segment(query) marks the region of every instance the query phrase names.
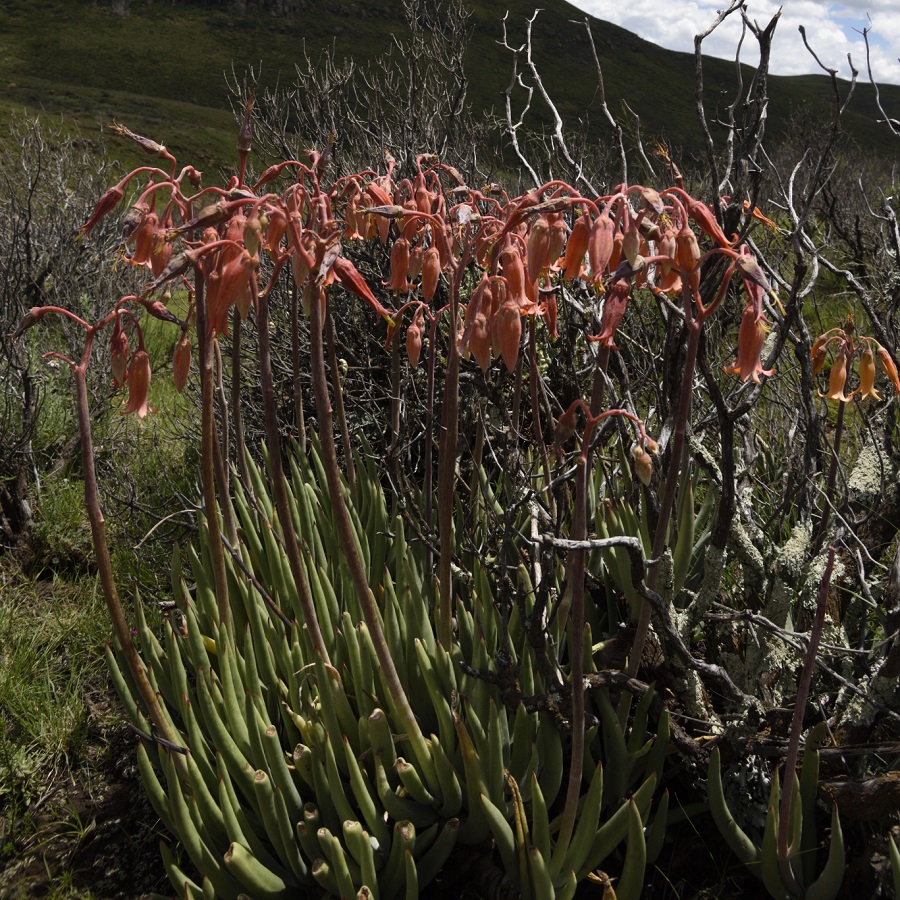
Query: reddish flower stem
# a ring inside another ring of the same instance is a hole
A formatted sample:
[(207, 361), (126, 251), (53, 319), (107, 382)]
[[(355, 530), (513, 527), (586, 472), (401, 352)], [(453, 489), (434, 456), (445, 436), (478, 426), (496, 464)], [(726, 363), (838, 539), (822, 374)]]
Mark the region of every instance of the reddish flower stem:
[[(156, 693), (151, 685), (127, 624), (115, 581), (106, 536), (105, 521), (100, 504), (94, 459), (89, 401), (86, 374), (95, 329), (90, 327), (81, 364), (71, 366), (76, 388), (77, 413), (82, 454), (85, 506), (90, 523), (92, 539), (102, 590), (117, 642), (124, 655), (131, 676), (150, 719), (162, 738), (176, 745), (181, 745), (181, 739), (171, 726), (169, 720), (162, 710)], [(187, 780), (187, 771), (183, 756), (173, 753), (180, 776)]]

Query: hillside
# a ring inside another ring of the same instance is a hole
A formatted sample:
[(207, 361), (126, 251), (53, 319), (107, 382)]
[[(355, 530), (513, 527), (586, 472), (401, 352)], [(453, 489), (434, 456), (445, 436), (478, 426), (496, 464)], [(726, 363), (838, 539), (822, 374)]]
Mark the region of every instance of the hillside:
[[(0, 116), (24, 107), (52, 115), (62, 114), (90, 129), (115, 117), (165, 140), (176, 153), (188, 151), (202, 163), (231, 158), (233, 141), (225, 75), (252, 65), (261, 70), (263, 84), (289, 83), (304, 50), (314, 59), (323, 47), (333, 47), (338, 57), (351, 55), (360, 62), (376, 58), (389, 48), (392, 34), (405, 30), (401, 5), (389, 0), (349, 2), (298, 0), (259, 0), (248, 2), (112, 2), (26, 0), (0, 8)], [(619, 115), (623, 99), (640, 115), (645, 138), (664, 137), (688, 156), (701, 148), (694, 112), (694, 64), (692, 55), (664, 50), (612, 24), (594, 20), (590, 23), (603, 68), (609, 107)], [(602, 141), (604, 124), (596, 100), (596, 74), (583, 26), (584, 13), (562, 0), (549, 0), (534, 26), (535, 56), (548, 87), (569, 124), (586, 121), (593, 137)], [(496, 5), (473, 1), (468, 55), (469, 97), (475, 109), (499, 108), (510, 79), (510, 55), (498, 45), (502, 26)], [(826, 117), (832, 99), (830, 82), (825, 76), (771, 77), (770, 129), (775, 136), (789, 128), (796, 111), (805, 106)], [(878, 126), (872, 86), (860, 85), (845, 118), (845, 127), (861, 145), (884, 154), (896, 149), (896, 142), (884, 126)], [(708, 58), (705, 70), (706, 102), (712, 107), (734, 87), (734, 63)], [(522, 40), (526, 18), (534, 12), (534, 0), (509, 0), (510, 41)], [(888, 110), (900, 110), (900, 86), (885, 86), (881, 97)]]

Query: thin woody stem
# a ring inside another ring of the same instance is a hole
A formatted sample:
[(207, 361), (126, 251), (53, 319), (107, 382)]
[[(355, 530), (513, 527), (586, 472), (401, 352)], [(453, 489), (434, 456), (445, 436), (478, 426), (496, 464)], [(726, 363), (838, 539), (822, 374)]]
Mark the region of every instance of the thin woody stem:
[(846, 402), (839, 401), (832, 453), (825, 490), (825, 501), (822, 516), (811, 551), (814, 556), (819, 552), (826, 535), (830, 519), (838, 468)]

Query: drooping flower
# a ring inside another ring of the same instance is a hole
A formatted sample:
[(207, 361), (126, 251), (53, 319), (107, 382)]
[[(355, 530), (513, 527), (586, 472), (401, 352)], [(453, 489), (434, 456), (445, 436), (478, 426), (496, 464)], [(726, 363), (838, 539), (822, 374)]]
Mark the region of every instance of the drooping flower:
[(170, 241), (166, 240), (166, 229), (161, 227), (154, 230), (151, 240), (152, 245), (149, 262), (154, 278), (158, 278), (166, 268), (172, 256), (173, 250), (173, 245)]
[(547, 265), (553, 265), (562, 254), (566, 245), (567, 229), (562, 213), (554, 213), (547, 216), (550, 223), (550, 238), (548, 256), (549, 261)]
[(551, 237), (549, 220), (543, 216), (538, 216), (533, 224), (528, 237), (526, 253), (528, 277), (531, 281), (536, 281), (544, 269), (550, 265), (550, 245)]
[(587, 252), (591, 234), (591, 223), (587, 214), (583, 214), (574, 223), (566, 245), (563, 260), (563, 277), (569, 281), (579, 277), (585, 256)]
[(512, 299), (522, 308), (526, 307), (529, 302), (527, 298), (525, 268), (519, 251), (513, 247), (508, 247), (500, 253), (500, 261), (503, 271), (503, 275), (506, 279)]
[(750, 380), (757, 384), (761, 383), (759, 375), (772, 376), (774, 369), (766, 370), (762, 368), (761, 355), (768, 329), (764, 317), (755, 308), (751, 301), (744, 309), (738, 337), (738, 355), (735, 364), (731, 367), (726, 367), (725, 371), (737, 374), (743, 382)]
[(95, 208), (90, 218), (80, 227), (79, 231), (85, 236), (89, 235), (98, 222), (104, 218), (108, 213), (112, 211), (124, 195), (124, 191), (118, 184), (108, 190), (102, 195)]
[(872, 397), (877, 400), (882, 399), (874, 387), (874, 382), (876, 371), (874, 355), (870, 348), (866, 347), (861, 356), (859, 367), (859, 383), (858, 392), (861, 399), (868, 397)]
[(636, 474), (644, 486), (649, 486), (652, 477), (653, 465), (651, 455), (647, 450), (640, 446), (635, 446), (632, 451), (632, 455)]
[(879, 346), (878, 353), (879, 360), (883, 369), (891, 381), (896, 393), (900, 396), (900, 379), (897, 368), (892, 358), (888, 352), (884, 347)]
[(490, 327), (487, 316), (480, 311), (475, 314), (471, 333), (468, 344), (473, 356), (483, 372), (487, 372), (491, 362), (491, 344)]
[(599, 342), (602, 346), (612, 349), (618, 349), (614, 341), (616, 332), (626, 310), (631, 288), (630, 280), (626, 278), (618, 278), (610, 287), (605, 299), (600, 323), (601, 327), (600, 333), (595, 336), (589, 336), (589, 340)]
[(433, 243), (424, 253), (422, 260), (422, 289), (423, 297), (426, 303), (430, 303), (434, 296), (438, 282), (441, 269), (440, 255), (437, 247)]
[(514, 372), (517, 361), (522, 331), (521, 316), (519, 307), (511, 296), (502, 304), (494, 319), (496, 330), (497, 342), (502, 356), (509, 372)]
[(384, 284), (395, 294), (402, 293), (408, 293), (412, 287), (409, 283), (407, 278), (409, 267), (409, 241), (402, 236), (395, 241), (391, 251), (390, 264), (390, 280)]
[(596, 219), (591, 227), (588, 246), (588, 255), (594, 283), (598, 281), (603, 275), (610, 263), (614, 250), (616, 231), (614, 222), (605, 212)]
[(136, 412), (139, 418), (144, 419), (150, 411), (148, 403), (148, 398), (151, 375), (151, 368), (149, 354), (143, 349), (139, 349), (133, 356), (128, 369), (128, 377), (129, 395), (127, 403), (120, 415), (124, 415)]
[(848, 372), (847, 369), (847, 358), (845, 353), (842, 349), (837, 355), (832, 366), (829, 378), (829, 387), (827, 392), (824, 396), (831, 400), (842, 402), (846, 402), (850, 400), (853, 394), (845, 395), (844, 390), (846, 384)]
[(133, 254), (127, 261), (134, 265), (149, 266), (154, 243), (154, 237), (158, 228), (158, 217), (155, 212), (149, 211), (143, 217), (133, 235), (135, 246)]
[(554, 430), (554, 440), (561, 446), (565, 444), (574, 434), (576, 429), (576, 403), (569, 406), (558, 418)]

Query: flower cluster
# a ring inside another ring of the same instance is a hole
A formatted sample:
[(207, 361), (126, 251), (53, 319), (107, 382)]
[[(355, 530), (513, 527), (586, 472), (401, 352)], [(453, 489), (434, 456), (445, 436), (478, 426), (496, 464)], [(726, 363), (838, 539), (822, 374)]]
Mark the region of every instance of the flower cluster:
[[(876, 366), (875, 361), (876, 355), (882, 369), (891, 382), (896, 393), (900, 396), (900, 380), (896, 364), (888, 351), (873, 338), (856, 336), (854, 323), (851, 317), (842, 326), (831, 329), (820, 336), (814, 343), (811, 349), (813, 374), (818, 375), (824, 368), (830, 352), (833, 356), (827, 392), (820, 394), (827, 399), (845, 403), (858, 395), (860, 399), (872, 398), (876, 400), (883, 399), (875, 388)], [(850, 393), (846, 393), (850, 370), (853, 362), (858, 356), (858, 384)]]
[[(427, 323), (451, 312), (461, 353), (471, 354), (485, 372), (497, 357), (513, 372), (520, 352), (524, 319), (540, 320), (553, 338), (557, 330), (557, 296), (562, 283), (579, 279), (603, 301), (599, 333), (588, 338), (611, 350), (635, 288), (646, 288), (682, 307), (685, 320), (702, 322), (722, 301), (733, 273), (741, 275), (748, 298), (739, 333), (737, 362), (727, 370), (756, 382), (765, 373), (759, 358), (768, 327), (761, 305), (770, 288), (755, 258), (724, 235), (711, 209), (678, 186), (660, 192), (640, 185), (619, 185), (610, 195), (590, 200), (563, 182), (554, 181), (513, 199), (493, 184), (479, 190), (467, 186), (458, 172), (427, 154), (418, 156), (413, 177), (395, 179), (395, 162), (388, 154), (386, 173), (362, 172), (339, 179), (326, 190), (319, 182), (329, 155), (312, 152), (308, 161), (289, 160), (271, 167), (251, 186), (237, 176), (224, 188), (199, 188), (199, 173), (190, 166), (175, 174), (176, 163), (160, 145), (126, 133), (149, 153), (172, 162), (169, 173), (155, 166), (140, 167), (104, 195), (83, 230), (85, 234), (123, 199), (128, 182), (143, 175), (148, 180), (124, 218), (121, 241), (131, 263), (149, 268), (153, 277), (143, 298), (181, 283), (188, 290), (192, 315), (200, 284), (205, 291), (205, 321), (208, 334), (227, 334), (232, 308), (248, 317), (265, 287), (258, 283), (262, 253), (270, 257), (271, 284), (288, 267), (308, 313), (314, 297), (324, 304), (327, 285), (337, 282), (367, 302), (389, 324), (388, 341), (392, 341), (407, 313), (406, 351), (412, 366), (420, 360)], [(390, 270), (382, 285), (403, 306), (396, 311), (382, 303), (358, 269), (342, 255), (345, 244), (377, 240), (389, 249)], [(723, 253), (731, 261), (716, 298), (705, 306), (699, 291), (700, 265), (709, 253)], [(116, 383), (126, 382), (127, 340), (117, 321), (112, 350)], [(183, 334), (172, 361), (179, 389), (183, 387), (190, 364), (190, 340)], [(294, 176), (282, 193), (272, 192), (269, 186)], [(474, 270), (477, 276), (467, 298), (460, 297)], [(700, 249), (703, 238), (713, 246), (706, 254)]]

